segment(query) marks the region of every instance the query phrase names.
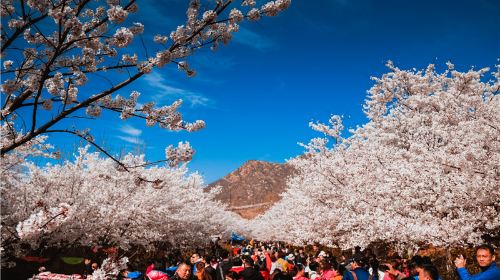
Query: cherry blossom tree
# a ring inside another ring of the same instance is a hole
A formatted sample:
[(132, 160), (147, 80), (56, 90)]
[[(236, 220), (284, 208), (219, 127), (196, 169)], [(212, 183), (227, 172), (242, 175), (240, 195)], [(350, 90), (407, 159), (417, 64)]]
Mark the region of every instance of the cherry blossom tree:
[[(189, 143), (179, 143), (178, 147), (168, 146), (164, 152), (169, 166), (156, 165), (151, 168), (143, 156), (126, 155), (122, 158), (116, 157), (99, 146), (88, 129), (84, 127), (68, 128), (63, 122), (70, 118), (84, 118), (98, 120), (103, 111), (115, 112), (123, 120), (134, 118), (144, 119), (147, 126), (155, 126), (174, 131), (197, 131), (205, 126), (204, 121), (186, 122), (178, 110), (183, 100), (159, 108), (154, 102), (139, 103), (140, 92), (128, 89), (136, 80), (158, 68), (174, 66), (191, 78), (197, 73), (188, 64), (189, 57), (206, 45), (214, 51), (222, 44), (227, 45), (243, 20), (257, 21), (263, 16), (275, 16), (290, 5), (290, 0), (270, 1), (257, 8), (256, 1), (244, 0), (236, 8), (232, 0), (207, 1), (193, 0), (188, 3), (186, 22), (169, 33), (155, 35), (153, 42), (146, 43), (144, 54), (132, 52), (131, 43), (144, 32), (143, 24), (126, 20), (129, 14), (139, 12), (135, 0), (109, 0), (104, 3), (87, 0), (62, 0), (52, 1), (40, 0), (18, 1), (7, 0), (0, 3), (2, 68), (1, 97), (0, 181), (2, 205), (2, 266), (24, 251), (50, 247), (60, 247), (99, 245), (111, 245), (126, 249), (132, 246), (151, 247), (156, 242), (164, 242), (177, 247), (193, 246), (207, 242), (206, 236), (225, 233), (233, 226), (238, 226), (239, 219), (213, 200), (214, 193), (204, 193), (202, 178), (195, 174), (187, 174), (186, 166), (174, 167), (191, 159), (193, 151)], [(61, 133), (80, 137), (109, 158), (104, 160), (86, 148), (79, 151), (74, 162), (67, 161), (62, 164), (40, 167), (29, 161), (29, 157), (40, 156), (58, 158), (59, 154), (47, 142), (47, 135)], [(96, 82), (104, 76), (106, 83)]]
[(176, 168), (155, 166), (147, 166), (143, 156), (126, 155), (123, 159), (124, 163), (134, 167), (146, 180), (139, 180), (134, 172), (126, 172), (110, 158), (103, 159), (98, 153), (88, 152), (88, 147), (80, 149), (74, 161), (67, 161), (62, 164), (41, 167), (26, 161), (24, 176), (15, 180), (10, 176), (2, 177), (2, 241), (7, 259), (2, 258), (2, 263), (12, 257), (26, 252), (26, 248), (36, 251), (45, 248), (64, 248), (76, 246), (116, 246), (128, 251), (132, 247), (151, 249), (158, 243), (168, 244), (170, 248), (183, 248), (207, 245), (210, 241), (208, 236), (215, 235), (229, 236), (230, 230), (238, 230), (241, 219), (235, 214), (225, 210), (225, 206), (215, 201), (214, 197), (217, 191), (205, 192), (202, 177), (196, 174), (188, 174), (184, 165)]
[[(183, 100), (179, 100), (168, 106), (158, 107), (154, 102), (138, 103), (139, 92), (124, 93), (125, 88), (154, 69), (174, 65), (191, 77), (197, 72), (188, 65), (187, 59), (202, 47), (209, 46), (215, 51), (220, 44), (227, 44), (238, 30), (240, 22), (246, 19), (254, 21), (264, 16), (275, 16), (290, 5), (290, 0), (278, 0), (256, 7), (256, 1), (245, 0), (236, 8), (228, 9), (234, 4), (232, 0), (217, 0), (202, 4), (200, 0), (191, 0), (186, 12), (187, 21), (168, 34), (155, 34), (153, 43), (157, 51), (151, 56), (132, 52), (128, 47), (134, 39), (143, 33), (144, 25), (138, 22), (129, 22), (127, 18), (129, 14), (138, 12), (138, 6), (135, 0), (110, 0), (97, 5), (89, 0), (59, 0), (55, 1), (39, 0), (20, 1), (14, 4), (12, 0), (5, 0), (0, 5), (0, 13), (2, 17), (1, 36), (1, 55), (3, 63), (1, 88), (2, 100), (0, 119), (3, 124), (8, 124), (2, 136), (10, 141), (2, 141), (0, 152), (2, 157), (39, 136), (51, 133), (64, 133), (80, 137), (120, 164), (119, 160), (96, 144), (89, 130), (84, 127), (68, 128), (60, 123), (67, 118), (86, 118), (97, 119), (103, 111), (115, 112), (124, 120), (130, 118), (140, 118), (145, 120), (147, 126), (159, 125), (162, 129), (195, 131), (205, 126), (204, 121), (186, 122), (178, 111)], [(186, 157), (170, 158), (171, 166), (190, 159), (190, 154), (182, 153)], [(92, 83), (105, 74), (109, 83)], [(176, 155), (175, 151), (168, 155)], [(116, 79), (110, 80), (111, 75)]]
[[(345, 248), (368, 245), (374, 242), (388, 242), (405, 249), (427, 244), (441, 246), (461, 246), (480, 243), (483, 235), (497, 232), (500, 228), (500, 196), (498, 189), (500, 182), (500, 144), (499, 140), (500, 106), (500, 71), (488, 73), (489, 69), (456, 71), (450, 62), (448, 70), (438, 73), (432, 64), (422, 71), (400, 69), (389, 63), (390, 72), (374, 79), (375, 83), (368, 93), (364, 108), (369, 122), (350, 131), (350, 137), (340, 137), (343, 126), (339, 116), (331, 117), (329, 124), (311, 123), (312, 128), (325, 134), (325, 138), (315, 138), (307, 145), (305, 154), (289, 161), (300, 173), (288, 181), (288, 190), (282, 195), (283, 199), (254, 221), (252, 227), (258, 238), (273, 239), (283, 237), (288, 241), (300, 244), (316, 242)], [(335, 140), (333, 145), (329, 144), (330, 139)]]

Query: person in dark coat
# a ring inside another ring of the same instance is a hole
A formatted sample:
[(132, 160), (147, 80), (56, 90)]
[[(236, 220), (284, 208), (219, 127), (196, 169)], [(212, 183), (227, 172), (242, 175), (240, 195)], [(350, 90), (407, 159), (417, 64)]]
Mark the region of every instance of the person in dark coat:
[(244, 267), (243, 271), (240, 272), (239, 275), (243, 280), (264, 280), (264, 279), (260, 272), (254, 267), (254, 263), (251, 257), (246, 255), (242, 257), (242, 259)]
[(191, 274), (191, 268), (189, 264), (185, 263), (180, 263), (178, 266), (176, 271), (173, 277), (170, 278), (170, 280), (187, 280), (190, 278)]
[(216, 268), (216, 280), (225, 280), (225, 277), (232, 267), (233, 265), (231, 261), (229, 259), (229, 255), (228, 251), (222, 250), (224, 251), (220, 251), (220, 255), (222, 259), (218, 264)]

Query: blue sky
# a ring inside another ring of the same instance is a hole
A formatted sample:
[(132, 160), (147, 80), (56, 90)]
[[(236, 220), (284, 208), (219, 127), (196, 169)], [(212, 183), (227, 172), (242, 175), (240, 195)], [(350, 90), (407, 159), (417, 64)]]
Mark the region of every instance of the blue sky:
[[(140, 120), (121, 121), (116, 115), (105, 114), (100, 122), (78, 121), (77, 125), (89, 125), (96, 139), (115, 153), (139, 150), (145, 152), (150, 160), (164, 159), (164, 147), (181, 141), (189, 141), (196, 151), (193, 161), (188, 165), (191, 171), (199, 171), (208, 183), (225, 175), (251, 159), (282, 162), (303, 152), (296, 142), (306, 142), (317, 135), (307, 126), (310, 121), (327, 121), (331, 114), (344, 115), (347, 129), (367, 121), (362, 112), (362, 105), (367, 91), (372, 85), (371, 76), (379, 76), (388, 70), (384, 64), (390, 59), (400, 68), (423, 68), (432, 63), (443, 69), (447, 61), (452, 61), (458, 69), (464, 70), (472, 67), (494, 67), (500, 57), (500, 3), (496, 0), (445, 1), (325, 0), (305, 1), (293, 0), (291, 7), (277, 17), (264, 19), (258, 22), (244, 22), (232, 42), (214, 53), (206, 50), (196, 53), (188, 62), (199, 73), (193, 78), (188, 78), (173, 65), (155, 71), (120, 93), (127, 96), (133, 89), (142, 92), (140, 101), (153, 100), (165, 105), (181, 97), (185, 101), (181, 109), (186, 120), (204, 119), (208, 125), (204, 130), (192, 133), (174, 132), (148, 127)], [(148, 1), (139, 1), (139, 13), (131, 17), (129, 21), (141, 21), (146, 26), (144, 40), (149, 42), (154, 34), (169, 31), (184, 22), (187, 1)], [(72, 152), (78, 141), (61, 135), (52, 141), (57, 145), (64, 144), (66, 152)], [(140, 52), (140, 44), (135, 44)]]

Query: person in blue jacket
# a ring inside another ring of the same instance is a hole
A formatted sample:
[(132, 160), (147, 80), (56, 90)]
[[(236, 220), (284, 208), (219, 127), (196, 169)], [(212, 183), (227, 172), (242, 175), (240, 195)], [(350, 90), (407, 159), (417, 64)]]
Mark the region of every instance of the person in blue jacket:
[(365, 269), (365, 261), (364, 257), (360, 254), (356, 254), (353, 258), (351, 264), (351, 273), (347, 274), (347, 278), (345, 274), (344, 273), (343, 280), (346, 279), (351, 280), (349, 279), (358, 280), (369, 280), (370, 276), (369, 272)]
[(460, 280), (500, 280), (500, 270), (497, 266), (495, 260), (495, 255), (494, 248), (490, 245), (484, 244), (477, 247), (476, 252), (476, 259), (482, 272), (472, 275), (470, 274), (465, 267), (466, 261), (462, 255), (461, 255), (455, 259), (455, 264)]

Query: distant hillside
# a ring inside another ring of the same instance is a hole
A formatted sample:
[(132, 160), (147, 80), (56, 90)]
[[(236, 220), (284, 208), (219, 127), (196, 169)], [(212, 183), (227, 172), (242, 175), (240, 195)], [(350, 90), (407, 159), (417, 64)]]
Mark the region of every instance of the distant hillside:
[(229, 209), (237, 213), (247, 219), (251, 219), (267, 210), (273, 204), (280, 199), (280, 195), (286, 188), (286, 179), (295, 172), (291, 166), (284, 164), (273, 163), (262, 161), (250, 160), (237, 169), (221, 179), (209, 185), (209, 189), (218, 185), (222, 186), (222, 191), (216, 197), (216, 199), (228, 205)]

